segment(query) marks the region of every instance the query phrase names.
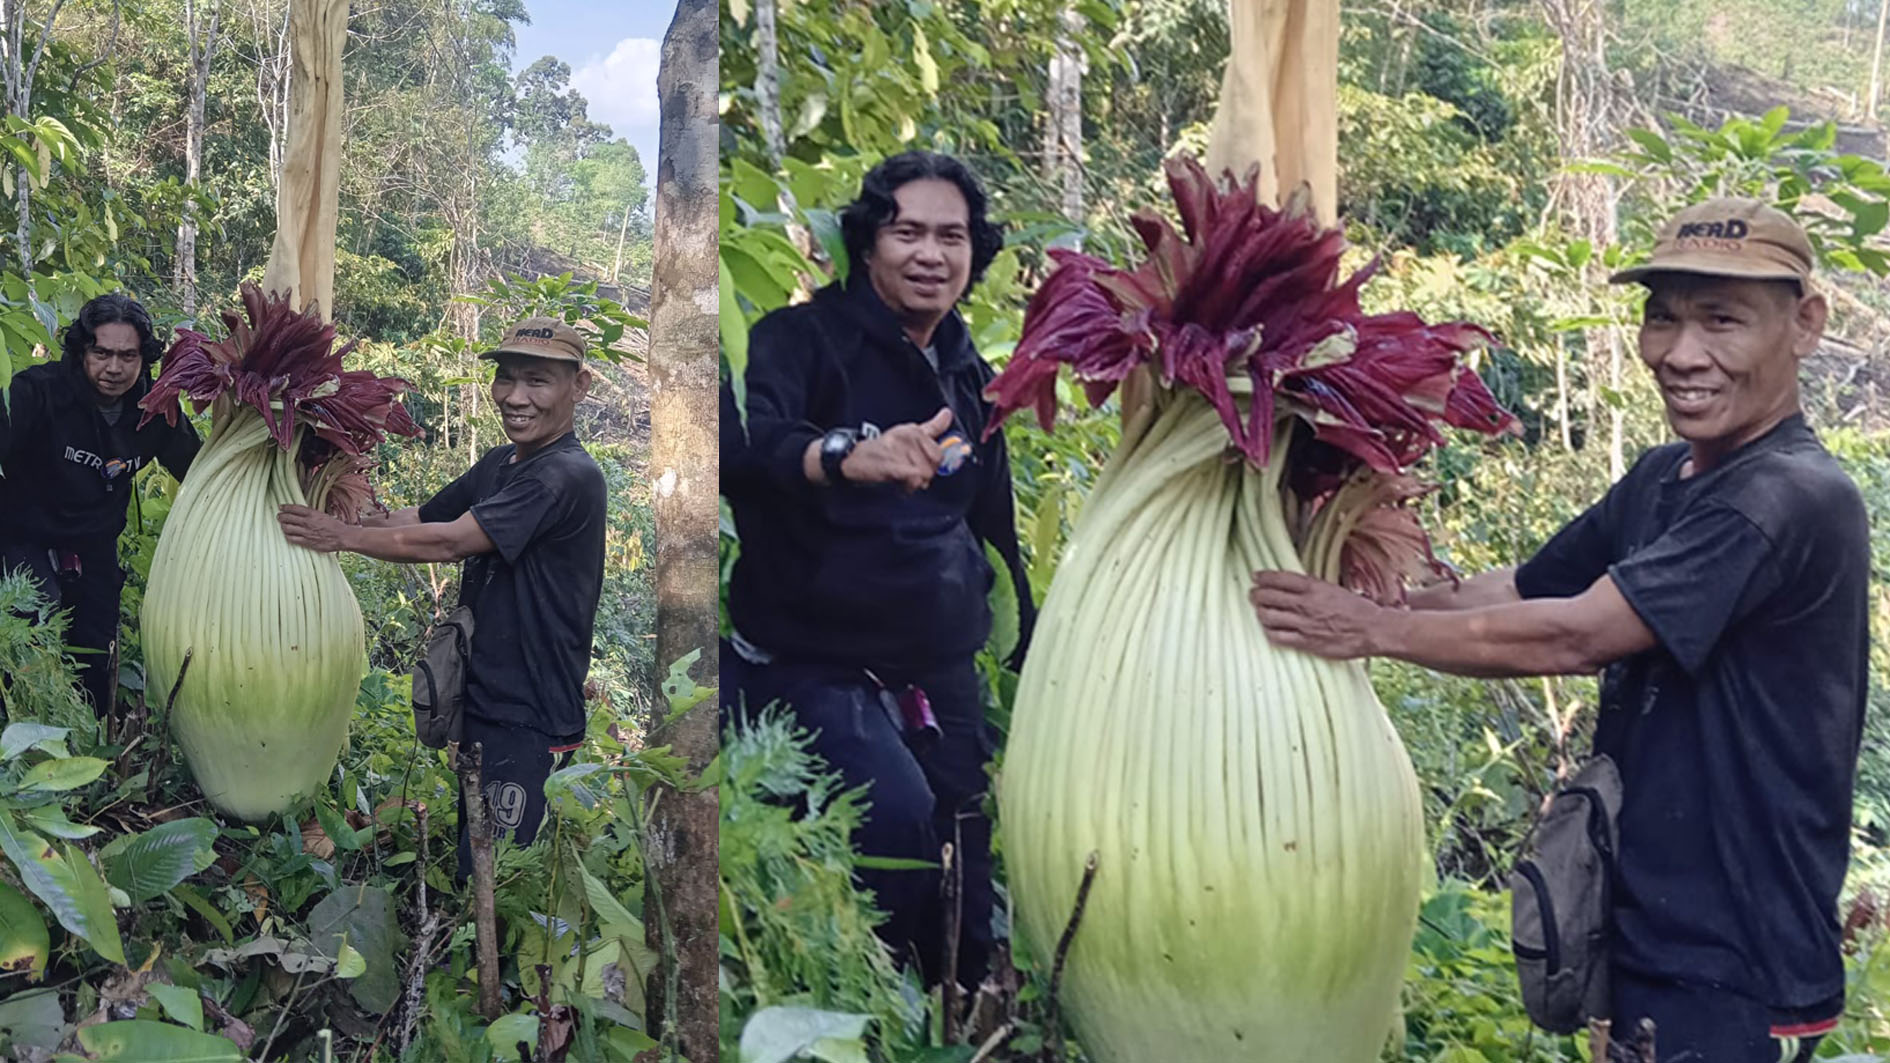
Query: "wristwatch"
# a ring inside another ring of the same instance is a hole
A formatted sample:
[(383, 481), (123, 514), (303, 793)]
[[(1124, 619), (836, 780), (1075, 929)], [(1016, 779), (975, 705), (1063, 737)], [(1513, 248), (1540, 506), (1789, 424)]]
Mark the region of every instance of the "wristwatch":
[(831, 430), (822, 438), (819, 452), (821, 467), (830, 484), (838, 484), (848, 482), (842, 470), (842, 464), (858, 443), (859, 435), (857, 430), (843, 427)]

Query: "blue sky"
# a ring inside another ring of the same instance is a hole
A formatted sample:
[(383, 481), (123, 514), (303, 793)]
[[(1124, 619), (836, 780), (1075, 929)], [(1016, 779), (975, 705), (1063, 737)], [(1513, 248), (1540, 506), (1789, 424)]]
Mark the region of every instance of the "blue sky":
[(526, 0), (531, 25), (516, 27), (515, 72), (548, 54), (567, 62), (573, 71), (572, 84), (587, 100), (589, 117), (612, 126), (613, 133), (634, 144), (652, 181), (656, 167), (659, 123), (656, 80), (661, 40), (675, 12), (674, 0)]

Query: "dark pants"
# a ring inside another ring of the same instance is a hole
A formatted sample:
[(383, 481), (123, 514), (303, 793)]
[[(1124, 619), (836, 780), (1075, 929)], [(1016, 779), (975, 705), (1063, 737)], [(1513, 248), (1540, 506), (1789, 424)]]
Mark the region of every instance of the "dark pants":
[[(985, 722), (980, 680), (972, 660), (909, 675), (878, 675), (889, 685), (915, 684), (926, 693), (943, 734), (914, 753), (879, 697), (879, 688), (864, 672), (821, 665), (747, 663), (725, 641), (720, 656), (723, 719), (744, 713), (756, 714), (774, 702), (791, 708), (796, 723), (814, 734), (812, 749), (852, 787), (867, 785), (868, 812), (855, 834), (855, 847), (863, 856), (940, 862), (942, 844), (953, 841), (962, 872), (956, 977), (961, 984), (974, 987), (983, 979), (994, 941), (991, 824), (982, 807), (987, 785), (985, 766), (992, 750)], [(928, 984), (938, 982), (945, 964), (947, 918), (940, 870), (860, 868), (858, 879), (887, 917), (878, 933), (900, 957), (916, 960)]]
[[(582, 735), (558, 738), (532, 728), (490, 722), (467, 715), (463, 717), (462, 748), (481, 743), (481, 782), (495, 839), (508, 832), (518, 846), (529, 846), (535, 839), (546, 813), (544, 784), (552, 772), (565, 765), (582, 741)], [(462, 788), (459, 798), (458, 865), (457, 881), (462, 884), (470, 877), (472, 866), (466, 798)]]
[(1828, 1023), (1814, 1021), (1836, 1015), (1842, 1010), (1842, 999), (1794, 1018), (1777, 1016), (1764, 1005), (1729, 991), (1645, 978), (1617, 968), (1611, 972), (1613, 997), (1613, 1035), (1618, 1041), (1631, 1038), (1643, 1016), (1654, 1019), (1659, 1063), (1809, 1063)]
[(56, 607), (70, 611), (65, 643), (79, 652), (74, 654), (83, 691), (100, 716), (115, 710), (118, 687), (114, 649), (119, 630), (120, 604), (125, 576), (117, 561), (115, 539), (61, 549), (76, 553), (80, 567), (78, 575), (62, 574), (46, 547), (0, 546), (0, 567), (9, 573), (24, 567), (45, 596)]

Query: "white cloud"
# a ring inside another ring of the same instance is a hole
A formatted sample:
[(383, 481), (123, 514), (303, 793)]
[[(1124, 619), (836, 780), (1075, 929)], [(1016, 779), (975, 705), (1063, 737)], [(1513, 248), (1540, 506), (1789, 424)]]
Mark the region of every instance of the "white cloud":
[(660, 42), (655, 39), (630, 37), (620, 40), (607, 56), (591, 59), (574, 69), (570, 84), (586, 98), (590, 119), (610, 125), (616, 135), (637, 143), (647, 140), (653, 143), (660, 118), (656, 84), (660, 55)]

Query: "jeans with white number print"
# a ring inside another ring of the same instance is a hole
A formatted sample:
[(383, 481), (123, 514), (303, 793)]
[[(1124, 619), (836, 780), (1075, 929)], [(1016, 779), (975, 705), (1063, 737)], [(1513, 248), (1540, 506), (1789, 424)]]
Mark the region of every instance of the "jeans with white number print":
[[(518, 846), (528, 846), (535, 838), (546, 813), (544, 783), (551, 773), (569, 762), (571, 752), (581, 744), (582, 735), (557, 737), (534, 729), (485, 721), (468, 714), (464, 719), (463, 750), (476, 742), (482, 744), (482, 784), (495, 837), (509, 833)], [(458, 866), (457, 881), (463, 883), (471, 874), (471, 855), (464, 793), (459, 802)]]

